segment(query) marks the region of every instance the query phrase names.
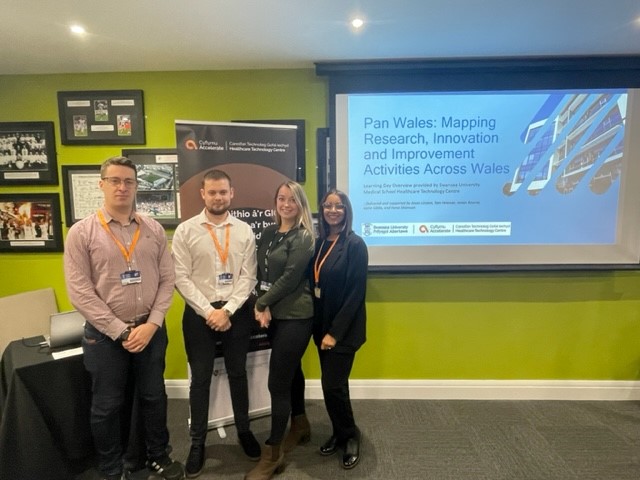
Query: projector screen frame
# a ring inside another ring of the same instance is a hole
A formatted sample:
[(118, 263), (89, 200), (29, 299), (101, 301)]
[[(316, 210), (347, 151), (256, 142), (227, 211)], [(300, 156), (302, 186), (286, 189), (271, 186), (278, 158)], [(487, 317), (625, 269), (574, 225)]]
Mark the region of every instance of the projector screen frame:
[[(330, 187), (336, 187), (336, 95), (343, 94), (426, 92), (463, 92), (562, 89), (617, 88), (640, 88), (640, 56), (582, 56), (578, 57), (556, 57), (444, 59), (386, 61), (316, 62), (316, 74), (329, 77), (329, 120), (330, 156), (328, 181)], [(418, 264), (406, 265), (370, 265), (370, 271), (414, 273), (458, 271), (473, 272), (491, 271), (598, 270), (631, 270), (640, 268), (640, 262), (625, 263), (591, 263), (497, 264), (427, 265)]]

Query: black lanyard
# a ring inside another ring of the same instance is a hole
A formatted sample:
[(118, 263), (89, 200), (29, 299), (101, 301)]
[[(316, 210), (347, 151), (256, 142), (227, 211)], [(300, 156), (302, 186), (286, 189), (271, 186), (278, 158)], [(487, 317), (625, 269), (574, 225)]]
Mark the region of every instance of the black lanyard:
[(264, 263), (265, 269), (265, 277), (268, 278), (268, 268), (269, 258), (273, 244), (277, 237), (279, 236), (275, 246), (277, 246), (289, 233), (292, 230), (282, 233), (277, 230), (276, 229), (274, 235), (268, 245), (267, 249), (265, 253)]

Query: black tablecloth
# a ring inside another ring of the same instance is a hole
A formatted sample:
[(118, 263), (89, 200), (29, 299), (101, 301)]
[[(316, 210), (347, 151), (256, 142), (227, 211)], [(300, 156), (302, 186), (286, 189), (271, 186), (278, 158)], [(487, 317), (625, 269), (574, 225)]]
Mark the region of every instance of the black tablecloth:
[(14, 480), (27, 479), (67, 480), (83, 469), (87, 461), (93, 454), (89, 417), (91, 398), (91, 387), (90, 378), (83, 365), (82, 354), (55, 360), (46, 348), (34, 346), (43, 341), (43, 337), (34, 337), (11, 342), (4, 351), (0, 365), (0, 479)]

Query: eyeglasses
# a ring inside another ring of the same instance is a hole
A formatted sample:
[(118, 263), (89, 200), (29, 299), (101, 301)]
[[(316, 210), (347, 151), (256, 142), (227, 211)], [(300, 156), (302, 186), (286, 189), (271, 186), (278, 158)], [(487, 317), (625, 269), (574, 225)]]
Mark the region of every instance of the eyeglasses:
[(341, 211), (345, 210), (345, 205), (340, 203), (336, 204), (327, 203), (323, 203), (322, 206), (324, 210), (332, 210)]
[(118, 187), (123, 184), (128, 188), (132, 188), (138, 184), (138, 180), (129, 178), (123, 179), (116, 177), (104, 177), (101, 179), (112, 185), (110, 186)]

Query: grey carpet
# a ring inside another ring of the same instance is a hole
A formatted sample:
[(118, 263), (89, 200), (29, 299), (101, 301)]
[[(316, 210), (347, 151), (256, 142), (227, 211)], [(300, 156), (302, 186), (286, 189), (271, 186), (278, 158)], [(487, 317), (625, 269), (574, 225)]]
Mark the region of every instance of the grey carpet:
[[(340, 454), (325, 458), (317, 454), (317, 448), (332, 434), (322, 401), (307, 402), (307, 411), (312, 427), (312, 438), (309, 444), (296, 448), (288, 457), (284, 473), (274, 476), (275, 480), (317, 479), (322, 480), (356, 479), (505, 480), (638, 480), (640, 476), (640, 402), (547, 401), (474, 401), (358, 400), (353, 402), (356, 419), (363, 433), (362, 459), (356, 469), (344, 471), (339, 464)], [(207, 458), (204, 471), (198, 478), (204, 480), (240, 480), (256, 464), (244, 456), (237, 442), (235, 428), (229, 425), (226, 429), (227, 438), (221, 439), (216, 431), (210, 431), (207, 441)], [(184, 462), (190, 447), (187, 428), (188, 406), (187, 400), (169, 400), (169, 425), (174, 458)], [(261, 443), (269, 433), (269, 418), (253, 419), (252, 429)], [(135, 479), (155, 478), (140, 472)], [(93, 478), (91, 472), (85, 472), (81, 479)]]

